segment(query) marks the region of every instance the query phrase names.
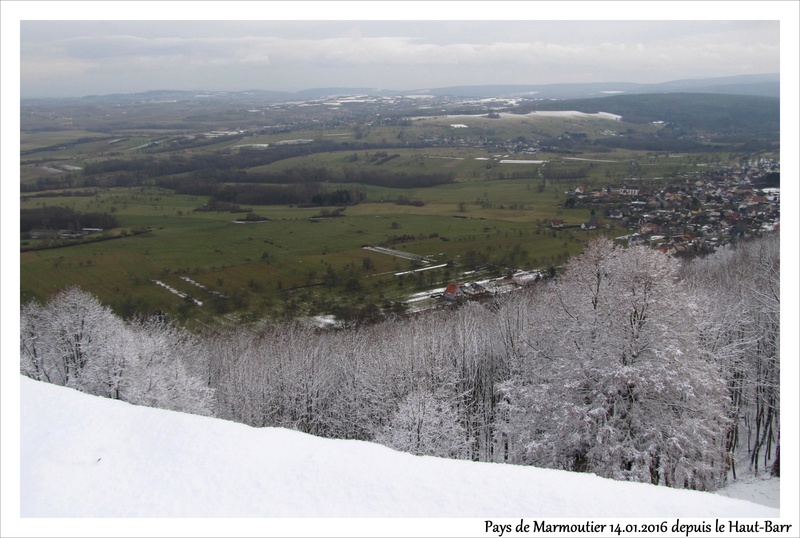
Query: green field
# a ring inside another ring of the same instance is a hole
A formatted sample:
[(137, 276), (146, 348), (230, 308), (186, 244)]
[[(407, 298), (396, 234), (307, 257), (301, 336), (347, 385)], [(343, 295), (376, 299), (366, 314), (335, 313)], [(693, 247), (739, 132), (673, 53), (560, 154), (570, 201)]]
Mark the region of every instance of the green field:
[[(555, 217), (576, 224), (588, 219), (588, 210), (559, 210), (563, 195), (554, 188), (538, 193), (528, 180), (458, 183), (431, 189), (406, 190), (402, 194), (425, 201), (424, 207), (402, 206), (390, 202), (370, 201), (345, 209), (343, 217), (312, 219), (320, 209), (261, 206), (247, 208), (270, 221), (246, 224), (233, 222), (243, 214), (192, 211), (202, 203), (198, 198), (151, 188), (112, 189), (92, 197), (30, 198), (21, 207), (65, 204), (79, 211), (113, 212), (125, 227), (149, 227), (145, 234), (59, 248), (28, 251), (21, 253), (21, 288), (23, 300), (32, 297), (44, 298), (69, 283), (87, 288), (121, 312), (156, 309), (190, 316), (207, 321), (230, 309), (262, 316), (281, 316), (298, 294), (286, 290), (325, 281), (302, 292), (303, 300), (321, 305), (305, 304), (305, 313), (317, 313), (332, 300), (348, 306), (402, 300), (410, 287), (392, 274), (413, 267), (408, 260), (364, 250), (362, 246), (381, 244), (451, 264), (453, 269), (426, 272), (424, 286), (435, 286), (454, 279), (475, 260), (498, 264), (513, 261), (516, 269), (537, 269), (557, 265), (578, 250), (587, 233), (548, 230), (549, 221)], [(152, 283), (155, 278), (204, 301), (203, 308), (187, 308), (179, 297)], [(225, 304), (205, 305), (213, 296), (180, 279), (183, 275), (232, 298)], [(367, 197), (396, 194), (384, 189), (375, 189)], [(489, 198), (493, 206), (485, 208), (474, 201)], [(28, 248), (37, 242), (28, 239)]]

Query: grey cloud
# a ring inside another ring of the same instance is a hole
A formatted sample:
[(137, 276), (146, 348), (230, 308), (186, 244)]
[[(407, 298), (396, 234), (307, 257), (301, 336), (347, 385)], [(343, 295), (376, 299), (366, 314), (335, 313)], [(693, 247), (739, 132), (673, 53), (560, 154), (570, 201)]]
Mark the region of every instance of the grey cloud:
[[(778, 22), (772, 21), (675, 21), (290, 21), (25, 21), (22, 27), (20, 83), (24, 94), (59, 87), (47, 84), (48, 72), (63, 86), (79, 87), (83, 79), (89, 93), (139, 90), (144, 81), (162, 88), (187, 89), (261, 89), (295, 90), (310, 86), (357, 85), (402, 89), (467, 84), (504, 83), (538, 83), (621, 80), (635, 82), (656, 82), (684, 77), (744, 74), (744, 68), (757, 73), (779, 72)], [(209, 84), (229, 85), (223, 88), (209, 88)], [(73, 73), (81, 80), (69, 80)]]

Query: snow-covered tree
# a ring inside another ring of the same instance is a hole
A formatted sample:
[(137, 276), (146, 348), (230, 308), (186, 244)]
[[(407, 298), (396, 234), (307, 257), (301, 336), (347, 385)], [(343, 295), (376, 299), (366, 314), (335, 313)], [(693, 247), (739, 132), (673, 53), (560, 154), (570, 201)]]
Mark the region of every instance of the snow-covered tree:
[(732, 474), (736, 476), (736, 462), (743, 453), (748, 466), (755, 471), (768, 467), (769, 461), (777, 459), (780, 425), (780, 240), (779, 234), (771, 234), (765, 237), (728, 246), (705, 258), (694, 261), (685, 268), (685, 281), (693, 287), (693, 293), (708, 296), (705, 320), (707, 339), (714, 347), (713, 355), (723, 370), (730, 400), (730, 414), (732, 421), (727, 437), (727, 451)]
[(207, 360), (201, 342), (194, 336), (173, 324), (157, 319), (149, 319), (129, 324), (127, 359), (129, 364), (116, 397), (134, 404), (204, 415), (214, 415), (214, 391), (209, 387), (204, 375)]
[(464, 428), (460, 425), (456, 411), (448, 403), (445, 395), (422, 391), (415, 391), (408, 395), (393, 414), (388, 423), (376, 436), (375, 441), (395, 449), (419, 455), (428, 455), (451, 458), (465, 458), (469, 453), (469, 442)]
[(112, 396), (119, 381), (120, 372), (124, 367), (124, 361), (121, 356), (125, 347), (123, 341), (124, 323), (90, 294), (76, 287), (70, 287), (56, 294), (51, 300), (44, 304), (32, 302), (23, 306), (21, 312), (21, 372), (33, 378), (91, 393)]
[(579, 471), (588, 471), (606, 477), (701, 489), (714, 489), (724, 477), (725, 394), (720, 371), (703, 351), (695, 322), (698, 306), (676, 281), (678, 262), (650, 248), (619, 248), (603, 237), (588, 244), (583, 254), (568, 263), (563, 277), (535, 297), (535, 328), (530, 332), (528, 352), (502, 390), (505, 421), (504, 434), (512, 461)]
[(364, 326), (336, 333), (331, 342), (331, 353), (328, 359), (331, 367), (330, 374), (337, 393), (327, 407), (324, 419), (327, 435), (337, 438), (372, 440), (375, 434), (387, 421), (395, 404), (395, 400), (396, 356), (382, 350), (381, 343), (394, 336), (397, 325), (381, 324), (377, 326)]
[(21, 308), (20, 357), (20, 372), (35, 379), (69, 387), (91, 394), (122, 400), (137, 404), (202, 414), (211, 414), (213, 410), (213, 393), (201, 374), (205, 367), (206, 359), (196, 338), (168, 323), (157, 321), (135, 321), (127, 324), (89, 293), (75, 287), (59, 292), (43, 305), (32, 301)]
[(453, 404), (459, 415), (461, 425), (466, 431), (472, 448), (471, 459), (489, 461), (494, 459), (496, 397), (498, 384), (508, 377), (508, 350), (501, 341), (502, 332), (496, 329), (503, 319), (479, 303), (470, 303), (453, 314), (445, 323), (439, 334), (444, 338), (446, 345), (442, 360), (452, 373), (453, 384), (452, 388)]

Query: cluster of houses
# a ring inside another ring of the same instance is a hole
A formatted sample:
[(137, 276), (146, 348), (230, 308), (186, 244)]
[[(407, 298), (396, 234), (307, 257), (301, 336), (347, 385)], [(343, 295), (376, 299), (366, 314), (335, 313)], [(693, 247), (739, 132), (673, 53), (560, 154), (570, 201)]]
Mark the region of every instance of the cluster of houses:
[[(593, 190), (578, 186), (565, 193), (576, 200), (574, 207), (593, 208), (592, 215), (588, 221), (580, 224), (569, 224), (560, 220), (550, 221), (554, 229), (571, 228), (590, 230), (600, 227), (627, 228), (631, 233), (618, 237), (618, 241), (631, 245), (645, 244), (675, 256), (690, 256), (712, 252), (718, 247), (737, 240), (778, 230), (780, 226), (780, 189), (775, 174), (779, 173), (778, 162), (766, 161), (753, 166), (709, 172), (697, 177), (688, 177), (673, 181), (670, 186), (619, 185)], [(521, 288), (546, 278), (541, 272), (520, 272), (510, 276), (480, 282), (450, 283), (440, 297), (447, 302), (475, 299)], [(766, 177), (772, 173), (772, 181)]]
[(61, 230), (39, 229), (33, 229), (27, 234), (29, 239), (77, 239), (89, 235), (103, 232), (103, 228), (86, 228), (86, 227), (79, 230)]
[[(513, 154), (535, 154), (542, 150), (537, 140), (520, 137), (513, 139), (499, 139), (483, 136), (471, 136), (462, 132), (454, 133), (445, 133), (431, 132), (420, 135), (418, 142), (426, 146), (437, 147), (441, 146), (450, 147), (467, 147), (480, 148), (492, 151)], [(463, 124), (450, 124), (451, 129), (459, 130), (469, 126)]]
[(468, 300), (479, 299), (511, 291), (522, 288), (540, 281), (544, 278), (544, 274), (540, 271), (525, 271), (519, 270), (511, 275), (498, 278), (484, 280), (479, 282), (451, 283), (445, 288), (440, 297), (447, 302), (456, 302), (460, 300)]
[[(718, 247), (740, 239), (779, 229), (780, 218), (780, 189), (764, 181), (766, 175), (779, 170), (777, 162), (768, 166), (746, 167), (709, 173), (697, 178), (688, 178), (664, 188), (625, 185), (604, 188), (587, 192), (580, 186), (568, 192), (576, 201), (575, 207), (592, 207), (593, 214), (590, 220), (578, 226), (583, 230), (594, 229), (602, 225), (626, 228), (632, 232), (617, 239), (631, 244), (648, 244), (670, 254), (689, 255), (713, 251)], [(553, 221), (550, 225), (554, 228), (567, 227), (563, 221)]]

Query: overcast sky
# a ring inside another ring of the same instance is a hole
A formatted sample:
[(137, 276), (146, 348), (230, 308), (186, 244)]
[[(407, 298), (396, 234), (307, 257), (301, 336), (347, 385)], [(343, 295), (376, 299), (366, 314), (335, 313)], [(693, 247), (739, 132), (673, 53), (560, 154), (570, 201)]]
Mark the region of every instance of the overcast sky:
[[(629, 21), (609, 20), (351, 20), (364, 16), (360, 6), (385, 4), (381, 2), (347, 4), (334, 14), (346, 20), (258, 20), (275, 16), (286, 19), (314, 17), (313, 3), (293, 2), (309, 9), (273, 13), (260, 2), (248, 2), (223, 14), (254, 20), (20, 20), (20, 97), (59, 96), (137, 92), (155, 89), (205, 90), (298, 90), (317, 87), (364, 87), (405, 90), (458, 85), (487, 84), (541, 84), (571, 82), (660, 82), (677, 79), (780, 72), (780, 25), (778, 20), (680, 21), (650, 20)], [(512, 2), (504, 8), (519, 6), (511, 18), (536, 18), (535, 2)], [(151, 9), (162, 2), (142, 2), (141, 18), (165, 16)], [(470, 10), (454, 7), (469, 4), (448, 2), (455, 18)], [(503, 4), (480, 3), (486, 11)], [(622, 2), (621, 14), (636, 2)], [(319, 11), (321, 19), (331, 16), (330, 9)], [(580, 2), (560, 2), (579, 9)], [(397, 10), (384, 9), (385, 14), (397, 16)], [(187, 7), (202, 3), (178, 2)], [(681, 8), (697, 4), (682, 1)]]

